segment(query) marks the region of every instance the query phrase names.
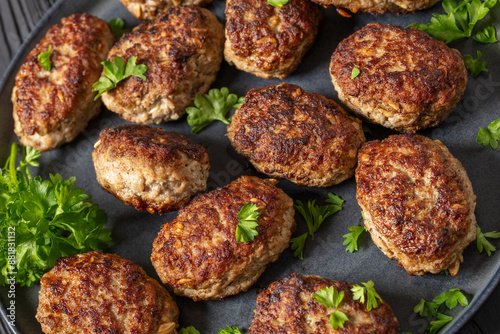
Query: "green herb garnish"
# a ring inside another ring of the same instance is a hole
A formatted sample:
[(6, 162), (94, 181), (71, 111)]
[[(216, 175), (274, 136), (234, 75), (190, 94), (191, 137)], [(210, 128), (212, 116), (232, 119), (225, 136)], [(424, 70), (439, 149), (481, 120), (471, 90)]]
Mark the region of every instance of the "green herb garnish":
[[(316, 301), (321, 304), (326, 308), (338, 308), (344, 297), (344, 292), (342, 291), (340, 292), (334, 289), (333, 286), (331, 286), (320, 290), (316, 292), (313, 296)], [(344, 323), (348, 320), (347, 316), (341, 311), (337, 310), (330, 314), (329, 321), (335, 331), (339, 328), (343, 328)]]
[(360, 74), (360, 70), (355, 66), (354, 66), (351, 73), (351, 80), (355, 78)]
[(58, 258), (104, 248), (112, 243), (109, 229), (104, 229), (107, 219), (106, 215), (96, 204), (92, 204), (91, 197), (85, 194), (84, 190), (75, 188), (75, 177), (64, 180), (60, 174), (50, 175), (50, 180), (42, 180), (41, 176), (32, 177), (27, 166), (38, 166), (37, 160), (41, 154), (35, 149), (21, 146), (22, 156), (18, 167), (16, 169), (17, 145), (13, 144), (6, 165), (0, 172), (0, 227), (2, 238), (0, 238), (0, 285), (5, 285), (15, 275), (15, 282), (23, 286), (31, 286), (38, 282), (45, 270), (53, 266)]
[(256, 221), (260, 213), (259, 213), (257, 205), (250, 203), (246, 203), (242, 207), (237, 215), (239, 219), (235, 234), (236, 240), (238, 242), (244, 242), (253, 241), (254, 237), (258, 235), (256, 228), (259, 225)]
[(234, 326), (235, 327), (230, 327), (228, 325), (226, 329), (220, 329), (218, 333), (219, 334), (242, 334), (238, 327)]
[(478, 32), (475, 37), (475, 40), (479, 42), (486, 43), (495, 43), (499, 41), (496, 37), (496, 31), (495, 27), (491, 26), (489, 26)]
[(94, 99), (95, 102), (103, 93), (116, 87), (119, 82), (131, 76), (136, 76), (146, 81), (146, 77), (143, 75), (147, 69), (146, 65), (142, 64), (136, 65), (137, 57), (134, 56), (129, 58), (126, 64), (124, 60), (121, 57), (115, 56), (112, 62), (107, 60), (101, 63), (103, 66), (105, 76), (101, 76), (97, 82), (93, 86), (93, 92), (97, 91), (98, 93)]
[(40, 64), (45, 70), (50, 71), (51, 69), (51, 63), (50, 58), (52, 49), (52, 45), (49, 45), (49, 46), (48, 50), (41, 52), (37, 57)]
[(200, 334), (200, 332), (193, 326), (187, 326), (189, 327), (180, 328), (179, 333), (180, 334)]
[(347, 234), (343, 235), (344, 240), (342, 245), (346, 246), (346, 252), (348, 252), (352, 253), (358, 251), (359, 246), (358, 245), (358, 240), (361, 235), (365, 232), (367, 232), (367, 230), (365, 226), (352, 226), (348, 228), (351, 232)]
[(496, 239), (500, 238), (500, 232), (495, 231), (483, 233), (480, 228), (478, 224), (476, 224), (476, 230), (477, 234), (476, 245), (479, 252), (480, 253), (484, 252), (483, 251), (483, 250), (488, 254), (486, 255), (490, 256), (492, 252), (496, 251), (496, 247), (491, 244), (487, 239), (488, 238), (492, 238)]
[(367, 311), (371, 311), (372, 308), (378, 308), (377, 298), (380, 303), (384, 303), (382, 299), (379, 295), (374, 288), (374, 284), (371, 280), (364, 283), (362, 282), (363, 286), (362, 286), (356, 284), (350, 289), (353, 294), (353, 299), (358, 300), (364, 304), (366, 299), (366, 307)]
[(123, 19), (119, 18), (115, 18), (111, 20), (110, 19), (109, 24), (111, 30), (115, 36), (118, 41), (121, 38), (124, 33), (127, 33), (131, 31), (131, 29), (125, 28), (125, 23)]
[(472, 58), (472, 56), (468, 54), (464, 55), (464, 60), (466, 68), (467, 68), (473, 77), (478, 77), (481, 72), (486, 72), (488, 71), (487, 66), (487, 62), (483, 61), (481, 61), (482, 54), (478, 49), (477, 54), (477, 58)]
[(489, 124), (487, 129), (480, 128), (476, 140), (477, 143), (482, 143), (485, 147), (489, 144), (492, 149), (496, 150), (499, 146), (498, 141), (500, 138), (500, 118), (493, 121)]
[(267, 2), (268, 4), (278, 8), (281, 8), (289, 2), (289, 0), (267, 0)]

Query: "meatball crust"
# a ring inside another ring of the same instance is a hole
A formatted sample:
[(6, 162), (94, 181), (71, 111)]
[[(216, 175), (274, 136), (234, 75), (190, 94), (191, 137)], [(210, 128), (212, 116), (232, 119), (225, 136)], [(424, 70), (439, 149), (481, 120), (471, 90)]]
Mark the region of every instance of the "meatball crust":
[(314, 93), (308, 93), (296, 85), (283, 83), (259, 89), (253, 89), (248, 92), (242, 106), (237, 109), (228, 128), (228, 136), (235, 150), (250, 161), (258, 171), (272, 177), (285, 178), (299, 185), (318, 187), (327, 187), (341, 182), (353, 176), (357, 160), (357, 151), (365, 141), (361, 121), (348, 115), (341, 107), (334, 102)]
[(463, 259), (462, 254), (467, 245), (476, 239), (476, 221), (474, 213), (476, 200), (471, 183), (462, 165), (439, 140), (433, 141), (420, 135), (393, 135), (382, 141), (369, 141), (358, 152), (358, 166), (356, 170), (357, 191), (356, 196), (365, 218), (364, 223), (371, 235), (374, 242), (389, 258), (394, 259), (411, 275), (422, 275), (427, 272), (438, 273), (447, 269), (452, 276), (456, 274)]
[[(106, 22), (96, 17), (86, 14), (75, 14), (62, 19), (60, 23), (51, 27), (42, 39), (28, 55), (17, 73), (11, 99), (13, 104), (14, 130), (23, 145), (33, 147), (40, 151), (52, 150), (74, 139), (100, 111), (101, 101), (94, 102), (93, 84), (98, 80), (102, 69), (101, 63), (105, 58), (114, 41), (114, 36)], [(51, 46), (50, 59), (51, 70), (47, 70), (42, 67), (38, 58), (41, 53), (47, 51)]]
[(83, 333), (151, 333), (176, 334), (177, 320), (180, 313), (175, 302), (166, 290), (155, 280), (148, 276), (140, 266), (117, 255), (95, 251), (59, 259), (54, 268), (44, 275), (41, 279), (41, 289), (39, 293), (39, 303), (36, 318), (41, 325), (45, 334)]
[(216, 76), (222, 61), (224, 34), (222, 25), (209, 10), (195, 6), (177, 6), (156, 17), (155, 21), (146, 21), (124, 36), (111, 50), (107, 58), (111, 61), (116, 55), (127, 61), (130, 57), (137, 56), (137, 64), (146, 64), (145, 81), (135, 76), (131, 76), (120, 82), (115, 89), (103, 93), (102, 100), (108, 109), (117, 113), (126, 120), (140, 124), (156, 124), (177, 119), (185, 113), (185, 108), (193, 103), (196, 96), (206, 93)]
[(266, 79), (273, 78), (283, 79), (297, 68), (305, 54), (313, 44), (317, 34), (319, 23), (321, 19), (321, 13), (316, 5), (307, 0), (291, 0), (280, 9), (268, 4), (266, 0), (228, 0), (225, 9), (227, 23), (225, 31), (226, 37), (224, 48), (224, 56), (226, 61), (238, 69)]
[[(176, 219), (164, 225), (154, 242), (151, 260), (162, 282), (170, 287), (175, 294), (189, 297), (196, 301), (201, 300), (219, 299), (245, 291), (256, 281), (270, 263), (276, 261), (283, 250), (288, 247), (291, 235), (295, 229), (293, 200), (274, 185), (278, 182), (272, 179), (261, 179), (250, 176), (242, 176), (226, 186), (196, 197), (184, 208), (180, 210)], [(246, 203), (254, 203), (259, 209), (257, 233), (253, 241), (236, 243), (235, 232), (239, 221), (238, 212)]]
[[(352, 286), (342, 281), (334, 281), (316, 276), (303, 276), (297, 273), (293, 273), (287, 277), (273, 283), (257, 297), (257, 307), (248, 334), (297, 333), (305, 334), (310, 333), (329, 333), (384, 334), (399, 333), (399, 324), (390, 307), (387, 303), (381, 303), (370, 311), (366, 311), (366, 305), (358, 300), (353, 300), (353, 294), (350, 290)], [(344, 292), (344, 298), (337, 308), (326, 308), (315, 300), (313, 296), (318, 291), (332, 286), (336, 291)], [(343, 312), (348, 318), (343, 327), (334, 330), (329, 321), (329, 315), (337, 310)]]
[[(341, 42), (331, 56), (330, 72), (333, 83), (341, 101), (347, 105), (355, 114), (367, 121), (403, 132), (413, 132), (429, 127), (436, 126), (449, 116), (464, 93), (468, 78), (464, 62), (459, 52), (432, 38), (426, 33), (411, 27), (406, 29), (398, 26), (370, 23)], [(352, 80), (351, 76), (354, 66), (360, 70), (360, 74)]]
[(205, 190), (210, 169), (208, 154), (203, 146), (194, 143), (186, 136), (173, 132), (168, 132), (162, 129), (144, 125), (121, 125), (102, 130), (95, 146), (92, 157), (98, 182), (102, 188), (112, 194), (127, 205), (132, 205), (138, 210), (153, 213), (163, 213), (176, 210), (183, 206), (198, 192)]
[(373, 14), (396, 13), (413, 13), (416, 11), (425, 9), (431, 7), (439, 1), (437, 0), (312, 0), (313, 2), (325, 7), (335, 6), (341, 8), (347, 9), (353, 13), (360, 12), (368, 12)]
[(196, 5), (203, 6), (208, 4), (212, 2), (212, 0), (120, 0), (126, 9), (139, 20), (153, 20), (158, 14), (163, 12), (175, 6), (182, 5)]

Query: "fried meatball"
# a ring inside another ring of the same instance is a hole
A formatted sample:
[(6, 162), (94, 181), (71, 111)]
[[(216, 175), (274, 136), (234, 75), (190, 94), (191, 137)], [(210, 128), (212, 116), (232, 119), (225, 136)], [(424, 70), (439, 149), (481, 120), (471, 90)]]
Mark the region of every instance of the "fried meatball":
[(369, 141), (359, 151), (356, 173), (357, 188), (356, 196), (365, 218), (364, 223), (371, 235), (374, 242), (389, 258), (394, 259), (411, 275), (422, 275), (427, 272), (438, 273), (447, 269), (452, 276), (456, 274), (463, 259), (462, 253), (469, 243), (476, 239), (476, 221), (474, 213), (476, 200), (471, 183), (462, 165), (439, 140), (433, 141), (420, 135), (393, 135), (382, 141)]
[(137, 64), (145, 64), (147, 68), (145, 74), (146, 82), (136, 76), (131, 76), (120, 82), (116, 88), (103, 93), (102, 100), (108, 109), (117, 113), (126, 120), (140, 124), (156, 124), (177, 119), (185, 113), (185, 108), (193, 103), (196, 96), (206, 93), (215, 78), (221, 64), (224, 37), (223, 26), (209, 10), (195, 6), (177, 6), (156, 17), (155, 21), (146, 21), (124, 36), (111, 50), (108, 57), (110, 61), (117, 55), (127, 61), (130, 57), (137, 56)]
[[(333, 83), (341, 101), (347, 105), (355, 114), (370, 122), (403, 132), (413, 132), (439, 124), (453, 111), (465, 90), (467, 82), (467, 71), (459, 51), (450, 48), (440, 41), (434, 39), (424, 32), (411, 27), (407, 29), (389, 24), (385, 26), (378, 23), (371, 23), (347, 38), (340, 43), (331, 57), (330, 71)], [(351, 77), (354, 67), (360, 70), (360, 74), (353, 79)]]
[(250, 161), (257, 170), (269, 176), (287, 179), (299, 185), (318, 187), (327, 187), (341, 182), (353, 176), (357, 160), (357, 151), (365, 141), (361, 121), (348, 115), (340, 106), (320, 95), (306, 92), (298, 86), (284, 83), (259, 89), (253, 89), (248, 92), (242, 106), (237, 109), (228, 128), (228, 136), (235, 150)]
[[(38, 44), (28, 55), (16, 76), (15, 83), (11, 98), (13, 104), (14, 130), (23, 145), (33, 147), (40, 151), (52, 150), (74, 139), (100, 111), (101, 101), (94, 102), (93, 84), (98, 80), (102, 69), (101, 63), (105, 58), (114, 41), (114, 37), (109, 26), (105, 21), (87, 14), (74, 14), (61, 20), (60, 24), (52, 26)], [(51, 69), (47, 70), (43, 68), (38, 58), (41, 53), (49, 50), (51, 47), (50, 58)]]
[(334, 6), (346, 9), (354, 13), (358, 12), (368, 12), (373, 14), (396, 13), (410, 13), (432, 7), (439, 0), (353, 0), (310, 0), (324, 7)]
[[(272, 283), (267, 289), (260, 293), (257, 299), (257, 307), (248, 334), (297, 333), (357, 333), (384, 334), (399, 333), (399, 324), (390, 307), (385, 303), (379, 303), (378, 307), (367, 311), (366, 305), (358, 300), (354, 300), (350, 285), (345, 282), (332, 281), (318, 276), (303, 276), (297, 273), (293, 273), (287, 277)], [(326, 308), (315, 300), (314, 294), (320, 290), (332, 286), (336, 291), (344, 292), (344, 297), (337, 308)], [(344, 322), (343, 327), (334, 330), (329, 322), (329, 315), (336, 311), (341, 311), (347, 316), (348, 321)]]
[(313, 44), (316, 37), (321, 16), (320, 12), (316, 5), (307, 0), (291, 0), (281, 8), (277, 8), (269, 4), (264, 0), (228, 0), (225, 9), (227, 23), (225, 31), (226, 37), (224, 48), (224, 56), (226, 61), (238, 69), (266, 79), (273, 78), (283, 79), (297, 68), (305, 54)]
[(132, 205), (138, 210), (153, 213), (163, 213), (176, 210), (183, 206), (198, 192), (205, 190), (210, 169), (208, 154), (203, 146), (194, 143), (187, 137), (174, 132), (168, 132), (162, 129), (144, 125), (120, 125), (102, 130), (92, 155), (97, 179), (102, 188), (112, 194), (127, 205)]
[(54, 333), (58, 334), (71, 333), (153, 333), (172, 334), (177, 333), (176, 329), (179, 312), (177, 305), (166, 290), (155, 280), (148, 276), (140, 266), (117, 255), (95, 251), (59, 259), (54, 268), (44, 275), (41, 279), (41, 288), (39, 294), (39, 303), (36, 318), (41, 325), (44, 333)]
[(172, 7), (180, 5), (196, 5), (203, 6), (208, 4), (212, 2), (212, 0), (120, 0), (127, 10), (139, 20), (153, 20), (158, 14), (163, 12), (167, 10)]
[[(222, 298), (247, 290), (259, 277), (270, 263), (276, 261), (283, 250), (288, 247), (291, 235), (295, 229), (293, 200), (274, 185), (278, 182), (272, 179), (261, 179), (249, 176), (242, 176), (226, 186), (196, 197), (184, 208), (180, 210), (176, 219), (164, 225), (154, 242), (151, 260), (162, 282), (172, 289), (175, 294), (189, 297), (196, 301)], [(251, 242), (236, 242), (235, 232), (239, 222), (238, 213), (246, 203), (253, 203), (258, 207), (257, 234)]]

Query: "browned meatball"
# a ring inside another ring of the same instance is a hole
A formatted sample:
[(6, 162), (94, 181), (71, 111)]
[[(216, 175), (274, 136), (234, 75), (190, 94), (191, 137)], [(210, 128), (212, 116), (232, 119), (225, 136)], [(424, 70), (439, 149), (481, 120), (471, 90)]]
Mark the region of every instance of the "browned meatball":
[(266, 0), (228, 0), (226, 4), (226, 39), (224, 47), (224, 56), (226, 61), (240, 70), (251, 73), (258, 77), (267, 79), (272, 78), (278, 78), (283, 79), (297, 68), (305, 54), (313, 44), (317, 34), (321, 14), (316, 5), (307, 0), (291, 0), (281, 8), (277, 8), (268, 4)]
[(142, 125), (122, 125), (102, 130), (92, 155), (98, 182), (103, 188), (126, 204), (134, 206), (138, 210), (154, 213), (163, 213), (175, 210), (183, 206), (198, 192), (205, 190), (210, 169), (208, 154), (203, 146), (193, 143), (189, 138), (174, 132), (167, 132), (163, 129)]
[[(176, 219), (164, 225), (154, 242), (151, 259), (160, 279), (172, 289), (175, 294), (189, 297), (195, 300), (219, 299), (245, 291), (256, 281), (270, 263), (276, 261), (283, 250), (288, 247), (291, 235), (295, 228), (293, 200), (275, 186), (276, 180), (270, 179), (266, 180), (248, 176), (243, 176), (224, 187), (198, 196), (184, 208), (180, 210)], [(238, 214), (241, 208), (248, 203), (254, 203), (258, 208), (259, 214), (256, 229), (258, 233), (252, 241), (244, 242), (236, 242), (235, 232), (239, 221)]]
[[(460, 53), (425, 33), (412, 27), (406, 29), (398, 26), (371, 23), (344, 40), (337, 47), (331, 58), (330, 71), (333, 83), (341, 101), (345, 103), (354, 113), (368, 121), (403, 132), (413, 132), (439, 124), (453, 111), (465, 90), (467, 82), (467, 71)], [(361, 73), (352, 80), (351, 76), (355, 66)]]
[(438, 273), (447, 269), (452, 276), (456, 274), (463, 259), (462, 254), (467, 245), (476, 239), (476, 221), (474, 213), (476, 200), (471, 183), (461, 163), (453, 157), (446, 147), (438, 140), (433, 141), (425, 137), (417, 135), (393, 135), (382, 141), (372, 141), (365, 144), (359, 152), (356, 174), (357, 186), (356, 197), (364, 213), (364, 223), (376, 245), (390, 258), (395, 260), (411, 275), (422, 275), (427, 272)]
[(439, 0), (311, 0), (314, 2), (325, 7), (334, 6), (347, 9), (354, 13), (359, 12), (367, 12), (375, 14), (394, 13), (411, 13), (428, 8), (434, 5)]
[(357, 160), (357, 151), (365, 141), (361, 121), (346, 114), (340, 106), (318, 94), (308, 93), (296, 85), (283, 83), (259, 89), (253, 89), (248, 92), (242, 106), (237, 109), (228, 128), (228, 137), (238, 153), (248, 159), (257, 170), (269, 176), (288, 179), (297, 184), (315, 187), (327, 187), (341, 182), (353, 176)]
[[(344, 282), (333, 281), (316, 276), (303, 276), (293, 272), (290, 276), (274, 282), (257, 297), (257, 307), (248, 334), (299, 333), (345, 333), (368, 334), (386, 334), (399, 333), (399, 324), (390, 307), (385, 303), (379, 303), (378, 307), (367, 311), (366, 305), (358, 300), (353, 300), (353, 295), (348, 284)], [(320, 290), (332, 286), (336, 291), (344, 292), (344, 296), (338, 308), (326, 308), (314, 299), (314, 294)], [(329, 322), (329, 315), (336, 311), (342, 311), (349, 320), (343, 323), (343, 328), (334, 329)]]
[(41, 289), (39, 293), (39, 303), (36, 316), (45, 334), (86, 333), (152, 333), (175, 334), (179, 312), (177, 305), (166, 290), (155, 280), (148, 276), (141, 267), (117, 255), (100, 253), (95, 251), (87, 253), (58, 259), (54, 268), (43, 276), (41, 280)]
[[(100, 112), (101, 101), (94, 102), (93, 84), (97, 81), (102, 70), (101, 63), (105, 58), (114, 41), (114, 36), (106, 22), (89, 14), (74, 14), (61, 20), (60, 24), (52, 26), (38, 44), (28, 55), (17, 74), (15, 84), (11, 98), (14, 106), (13, 113), (15, 124), (15, 132), (23, 145), (33, 147), (40, 151), (45, 151), (57, 148), (63, 144), (71, 141), (86, 127), (88, 122)], [(47, 70), (43, 68), (38, 59), (39, 54), (48, 50), (51, 45), (50, 61), (51, 69)]]
[(177, 6), (156, 17), (155, 21), (147, 21), (135, 28), (130, 34), (125, 34), (119, 42), (114, 45), (107, 58), (111, 61), (116, 55), (127, 61), (130, 57), (137, 56), (137, 64), (145, 64), (147, 68), (145, 73), (146, 81), (132, 75), (119, 83), (116, 88), (104, 93), (101, 98), (108, 109), (117, 113), (126, 120), (140, 124), (156, 124), (177, 119), (185, 114), (185, 108), (194, 102), (195, 96), (205, 94), (215, 79), (221, 63), (224, 38), (223, 26), (209, 10), (195, 6)]
[(213, 0), (120, 0), (127, 10), (134, 15), (137, 19), (144, 20), (152, 20), (160, 13), (167, 10), (172, 7), (180, 5), (197, 5), (202, 6), (210, 3)]

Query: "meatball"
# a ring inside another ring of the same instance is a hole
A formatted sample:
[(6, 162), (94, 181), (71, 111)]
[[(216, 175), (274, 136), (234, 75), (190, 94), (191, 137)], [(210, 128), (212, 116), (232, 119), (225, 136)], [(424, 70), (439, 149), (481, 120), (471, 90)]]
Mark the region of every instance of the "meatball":
[(228, 0), (225, 9), (227, 23), (225, 31), (226, 37), (224, 48), (224, 56), (226, 61), (238, 69), (266, 79), (273, 78), (283, 79), (297, 68), (305, 54), (313, 44), (316, 37), (321, 16), (320, 12), (316, 5), (307, 0), (291, 0), (281, 8), (277, 8), (269, 4), (264, 0)]
[[(295, 229), (293, 202), (283, 191), (274, 186), (278, 181), (271, 179), (261, 179), (249, 176), (242, 176), (226, 186), (196, 197), (184, 208), (180, 210), (176, 219), (164, 225), (154, 242), (151, 260), (162, 282), (172, 289), (175, 294), (189, 297), (196, 301), (222, 298), (247, 290), (259, 277), (270, 263), (276, 261), (283, 250), (288, 247), (291, 235)], [(251, 242), (236, 242), (235, 232), (239, 221), (238, 214), (241, 208), (249, 202), (258, 206), (257, 234)]]
[[(114, 41), (114, 37), (109, 26), (105, 21), (87, 14), (74, 14), (61, 20), (60, 24), (51, 27), (33, 50), (29, 53), (16, 76), (15, 83), (11, 98), (13, 104), (14, 130), (23, 145), (33, 147), (40, 151), (52, 150), (74, 139), (87, 125), (90, 120), (99, 114), (101, 104), (100, 100), (94, 103), (93, 83), (98, 81), (102, 68), (101, 63), (105, 58)], [(49, 56), (51, 69), (47, 70), (43, 68), (37, 57), (47, 50), (52, 49)]]
[(228, 136), (236, 151), (249, 160), (257, 170), (269, 176), (287, 179), (299, 185), (318, 187), (327, 187), (341, 182), (353, 176), (357, 160), (357, 151), (365, 141), (361, 121), (346, 114), (344, 110), (334, 102), (314, 93), (308, 93), (296, 85), (283, 83), (259, 89), (253, 89), (248, 92), (242, 105), (236, 111), (228, 128)]
[(347, 9), (354, 13), (359, 12), (368, 12), (373, 14), (396, 13), (410, 13), (432, 7), (439, 0), (364, 0), (311, 0), (314, 2), (325, 7), (334, 6)]
[(361, 148), (358, 155), (358, 166), (356, 170), (357, 191), (356, 196), (365, 218), (364, 224), (370, 233), (374, 242), (389, 258), (394, 259), (411, 275), (422, 275), (427, 272), (438, 273), (447, 269), (452, 276), (456, 274), (463, 259), (462, 253), (469, 243), (476, 239), (476, 221), (474, 213), (476, 200), (471, 183), (462, 165), (439, 140), (433, 141), (420, 135), (393, 135), (382, 141), (370, 141)]
[[(467, 71), (460, 53), (441, 42), (432, 38), (426, 33), (411, 27), (407, 29), (389, 24), (385, 26), (378, 23), (371, 23), (353, 34), (340, 43), (331, 57), (330, 72), (333, 83), (341, 101), (357, 115), (367, 121), (403, 132), (413, 132), (432, 126), (436, 126), (449, 116), (464, 93), (467, 82)], [(352, 79), (353, 68), (359, 69), (359, 75)]]
[(123, 125), (104, 129), (100, 134), (92, 154), (97, 180), (103, 189), (112, 194), (127, 205), (132, 205), (138, 210), (153, 213), (163, 213), (175, 210), (183, 206), (198, 192), (205, 190), (210, 169), (208, 154), (203, 146), (193, 143), (189, 138), (174, 132), (168, 132), (162, 129), (143, 125)]
[[(293, 273), (287, 277), (273, 283), (257, 297), (257, 307), (248, 334), (299, 333), (335, 333), (384, 334), (399, 333), (399, 324), (390, 307), (385, 303), (379, 303), (377, 308), (373, 308), (368, 312), (366, 305), (358, 300), (354, 300), (350, 285), (345, 282), (332, 281), (318, 276), (303, 276), (297, 273)], [(344, 296), (337, 308), (326, 308), (315, 300), (314, 294), (320, 290), (332, 286), (336, 291), (343, 292)], [(348, 321), (344, 322), (343, 327), (335, 331), (329, 322), (329, 315), (336, 311), (341, 311), (347, 316)]]
[(196, 96), (206, 93), (216, 76), (222, 61), (224, 34), (222, 25), (209, 10), (195, 6), (177, 6), (156, 17), (155, 21), (148, 21), (141, 24), (115, 44), (107, 57), (111, 61), (116, 55), (127, 61), (130, 57), (137, 56), (137, 64), (145, 64), (147, 68), (145, 74), (146, 82), (136, 76), (131, 76), (120, 82), (116, 88), (103, 93), (102, 100), (108, 109), (117, 113), (126, 120), (140, 124), (156, 124), (177, 119), (185, 114), (185, 108), (193, 103)]
[(56, 263), (55, 267), (42, 277), (36, 318), (42, 327), (42, 331), (47, 334), (82, 333), (154, 333), (172, 334), (177, 333), (176, 329), (179, 312), (177, 305), (167, 291), (155, 280), (148, 276), (140, 266), (117, 255), (95, 251), (59, 259)]
[(158, 14), (163, 12), (167, 10), (172, 7), (180, 5), (197, 5), (201, 6), (209, 4), (213, 0), (120, 0), (127, 10), (132, 14), (139, 20), (153, 20)]

